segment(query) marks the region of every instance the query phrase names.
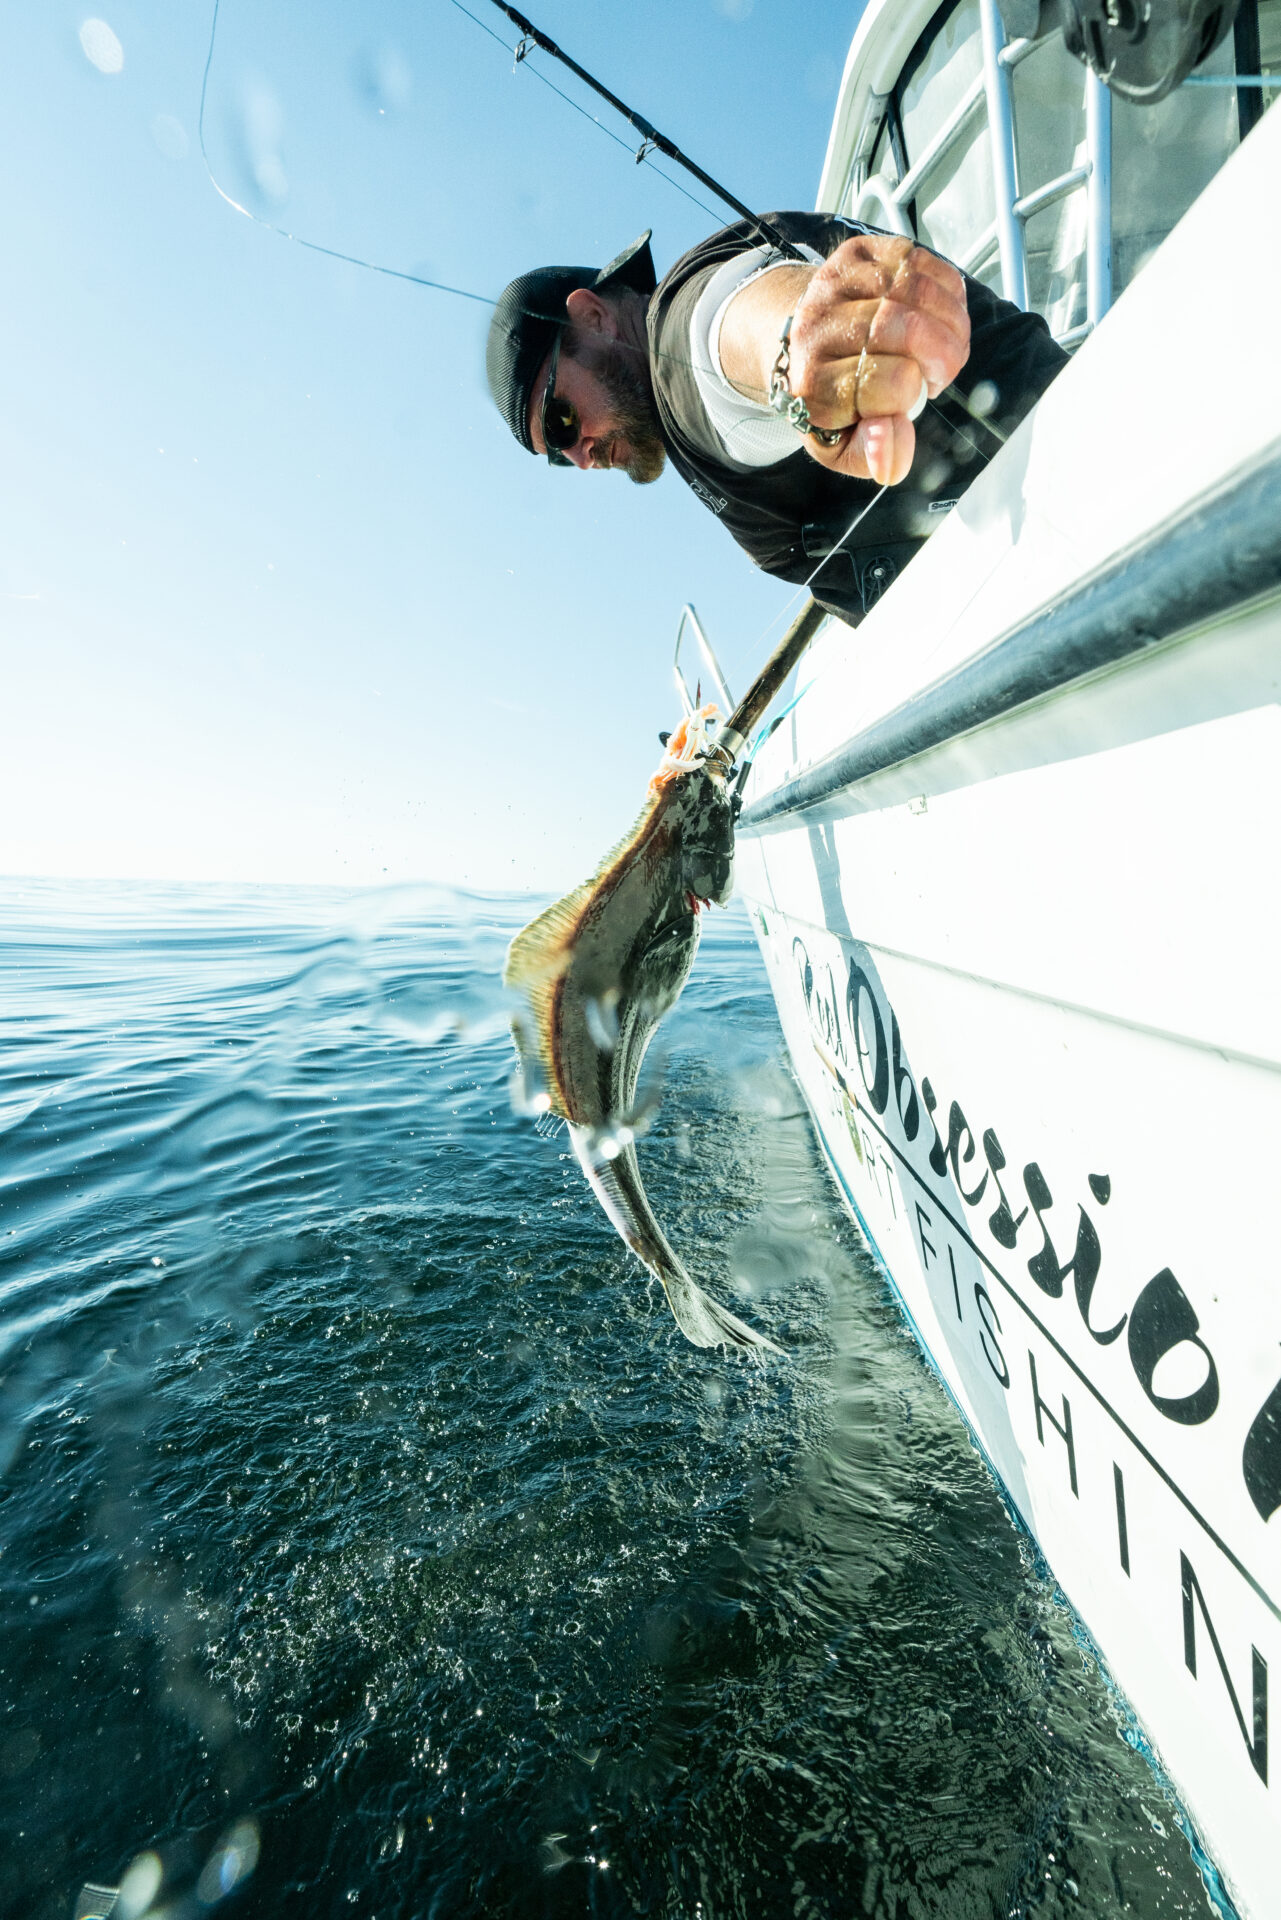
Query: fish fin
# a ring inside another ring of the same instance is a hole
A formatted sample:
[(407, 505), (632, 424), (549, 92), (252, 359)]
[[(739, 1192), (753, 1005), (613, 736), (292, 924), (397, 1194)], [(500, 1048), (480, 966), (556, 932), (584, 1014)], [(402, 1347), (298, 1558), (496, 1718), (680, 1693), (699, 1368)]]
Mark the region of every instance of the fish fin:
[(541, 913), (514, 937), (509, 948), (504, 971), (504, 984), (524, 989), (532, 999), (539, 993), (547, 994), (568, 963), (572, 949), (572, 943), (593, 890), (591, 882), (585, 882)]
[(555, 1032), (557, 989), (573, 962), (585, 919), (593, 904), (607, 897), (608, 886), (637, 845), (655, 811), (655, 799), (650, 796), (632, 828), (604, 858), (592, 876), (541, 913), (511, 940), (503, 973), (504, 985), (523, 994), (532, 1020), (532, 1030), (518, 1014), (513, 1021), (513, 1032), (522, 1061), (531, 1067), (536, 1057), (555, 1115), (570, 1118), (559, 1079)]
[(701, 1289), (678, 1263), (664, 1264), (659, 1276), (678, 1327), (691, 1343), (700, 1347), (725, 1346), (758, 1354), (765, 1352), (782, 1355), (784, 1350), (731, 1313)]
[(504, 972), (504, 983), (531, 993), (541, 987), (549, 988), (567, 967), (587, 909), (596, 898), (603, 884), (615, 877), (621, 862), (641, 841), (655, 812), (656, 796), (650, 795), (630, 828), (603, 857), (590, 877), (530, 922), (511, 940)]
[(622, 859), (642, 841), (661, 797), (661, 789), (675, 774), (688, 772), (706, 748), (708, 720), (718, 711), (710, 704), (682, 721), (672, 736), (662, 763), (650, 784), (650, 790), (634, 823), (602, 858), (589, 878), (538, 916), (515, 936), (508, 950), (503, 983), (529, 992), (553, 984), (568, 964), (586, 911), (601, 887), (614, 876)]
[(692, 1345), (706, 1348), (723, 1345), (742, 1350), (783, 1354), (783, 1350), (718, 1304), (695, 1283), (667, 1241), (651, 1211), (630, 1146), (611, 1158), (599, 1157), (591, 1131), (571, 1122), (568, 1131), (575, 1156), (612, 1226), (648, 1271), (661, 1281), (676, 1323)]
[(574, 939), (592, 890), (586, 883), (552, 905), (515, 936), (509, 948), (504, 971), (504, 984), (522, 993), (530, 1018), (517, 1012), (511, 1026), (527, 1083), (532, 1073), (544, 1081), (552, 1113), (566, 1118), (559, 1088), (553, 1029), (557, 985), (572, 962)]
[(613, 876), (622, 858), (637, 844), (655, 808), (650, 798), (628, 832), (604, 856), (592, 876), (542, 912), (512, 939), (504, 970), (504, 984), (523, 990), (532, 1000), (540, 992), (548, 992), (572, 960), (574, 945), (587, 911), (603, 883)]

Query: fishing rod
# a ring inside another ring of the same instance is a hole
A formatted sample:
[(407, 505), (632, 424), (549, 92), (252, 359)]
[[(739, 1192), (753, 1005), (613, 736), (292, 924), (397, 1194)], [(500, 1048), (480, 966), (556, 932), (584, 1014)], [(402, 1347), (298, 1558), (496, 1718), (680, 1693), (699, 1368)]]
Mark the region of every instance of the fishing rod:
[[(655, 150), (682, 167), (749, 222), (784, 255), (810, 265), (804, 253), (768, 220), (758, 215), (688, 157), (670, 139), (608, 89), (506, 0), (491, 1), (521, 31), (522, 39), (513, 51), (516, 65), (524, 61), (532, 44), (553, 57), (608, 103), (643, 136), (634, 158), (639, 165)], [(719, 734), (718, 751), (731, 770), (747, 742), (746, 736), (775, 697), (820, 626), (824, 610), (811, 598), (800, 612)], [(491, 307), (496, 304), (491, 297), (389, 267), (311, 241), (263, 218), (232, 197), (219, 183), (210, 164), (205, 137), (206, 107), (221, 1), (214, 0), (209, 41), (201, 84), (198, 121), (199, 143), (206, 174), (217, 193), (233, 210), (291, 242), (329, 258)], [(887, 492), (883, 483), (801, 587), (803, 593)], [(952, 385), (941, 396), (952, 400), (1003, 444), (1007, 436)], [(506, 46), (461, 0), (451, 3), (486, 33)], [(739, 799), (752, 762), (749, 756), (739, 768), (736, 784)], [(554, 86), (556, 94), (581, 113), (586, 110)], [(618, 139), (593, 116), (588, 116), (609, 138)], [(656, 169), (666, 182), (684, 192), (669, 176)]]
[[(628, 106), (506, 0), (490, 0), (519, 30), (522, 38), (515, 50), (515, 62), (522, 63), (533, 45), (556, 60), (604, 100), (643, 136), (635, 157), (638, 165), (654, 150), (684, 168), (747, 221), (781, 253), (804, 264), (812, 264), (804, 253), (768, 220), (753, 211), (690, 158), (644, 116)], [(712, 751), (731, 772), (757, 724), (814, 638), (825, 616), (825, 609), (809, 597), (719, 732)], [(805, 583), (804, 592), (886, 493), (888, 487), (882, 484)], [(1003, 444), (1007, 436), (951, 384), (941, 396), (952, 400)], [(750, 754), (738, 769), (735, 785), (736, 808), (742, 805), (742, 791), (753, 762)], [(467, 13), (460, 0), (452, 1)]]
[[(792, 669), (799, 661), (826, 616), (826, 611), (816, 600), (809, 598), (726, 721), (718, 730), (712, 752), (728, 757), (731, 765), (738, 758), (749, 736), (777, 695)], [(750, 758), (740, 773), (740, 785), (751, 765)]]
[[(802, 251), (769, 221), (753, 211), (685, 155), (673, 142), (617, 97), (506, 0), (491, 0), (521, 31), (523, 39), (513, 50), (460, 0), (450, 0), (455, 7), (514, 56), (517, 65), (527, 57), (531, 44), (548, 53), (598, 94), (642, 134), (642, 144), (634, 157), (639, 165), (655, 150), (684, 168), (756, 228), (758, 232), (787, 257), (811, 265)], [(224, 188), (213, 171), (206, 145), (205, 128), (207, 98), (222, 0), (214, 0), (198, 113), (198, 137), (203, 166), (212, 187), (230, 208), (255, 224), (307, 250), (391, 278), (492, 307), (498, 303), (490, 296), (395, 268), (313, 241), (269, 220), (243, 204)], [(1003, 445), (1006, 437), (994, 423), (979, 413), (953, 385), (939, 397), (950, 399)], [(529, 69), (569, 105), (585, 115), (587, 110), (533, 68)], [(659, 177), (691, 200), (679, 183), (656, 167)], [(603, 134), (623, 145), (595, 116), (587, 115)]]
[[(526, 58), (532, 45), (556, 60), (606, 102), (642, 135), (642, 143), (635, 156), (638, 165), (653, 151), (657, 151), (687, 171), (747, 221), (784, 256), (809, 266), (814, 264), (796, 244), (788, 239), (772, 222), (752, 210), (689, 157), (645, 117), (624, 102), (517, 9), (504, 0), (490, 0), (520, 31), (522, 38), (514, 51), (517, 64)], [(1008, 437), (995, 423), (979, 412), (952, 382), (939, 397), (951, 401), (1003, 445)], [(460, 0), (453, 0), (453, 4), (474, 19)], [(937, 401), (929, 404), (937, 409)]]
[[(523, 36), (513, 53), (517, 64), (524, 61), (533, 45), (555, 59), (605, 101), (642, 135), (642, 143), (635, 156), (638, 165), (647, 159), (650, 151), (658, 151), (687, 171), (747, 221), (784, 256), (808, 266), (815, 263), (771, 221), (751, 209), (690, 158), (644, 116), (625, 103), (507, 0), (490, 0), (519, 30)], [(1003, 445), (1007, 437), (994, 423), (978, 412), (953, 384), (939, 396), (953, 401), (975, 422), (985, 427)], [(452, 2), (470, 18), (476, 19), (459, 0)], [(831, 444), (818, 429), (814, 431), (823, 444)]]
[(752, 223), (761, 235), (788, 257), (805, 263), (805, 254), (770, 222), (753, 211), (681, 151), (672, 140), (614, 94), (506, 0), (490, 0), (520, 31), (523, 37), (514, 52), (517, 64), (525, 59), (532, 44), (558, 61), (609, 104), (642, 135), (642, 144), (635, 156), (638, 165), (645, 160), (650, 151), (657, 151), (682, 167), (741, 216)]

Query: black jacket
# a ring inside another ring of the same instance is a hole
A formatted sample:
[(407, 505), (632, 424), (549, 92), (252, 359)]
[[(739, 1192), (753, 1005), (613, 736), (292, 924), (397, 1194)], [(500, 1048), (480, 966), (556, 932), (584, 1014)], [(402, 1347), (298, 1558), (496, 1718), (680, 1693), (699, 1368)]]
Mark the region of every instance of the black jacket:
[[(687, 252), (660, 282), (647, 310), (651, 371), (663, 434), (673, 466), (761, 568), (795, 584), (806, 583), (828, 554), (810, 589), (826, 608), (855, 625), (942, 520), (945, 511), (981, 470), (1000, 443), (953, 402), (932, 402), (916, 422), (917, 447), (907, 479), (884, 496), (848, 544), (834, 550), (859, 510), (875, 497), (876, 485), (830, 472), (810, 457), (798, 436), (796, 452), (769, 467), (745, 467), (725, 450), (699, 396), (690, 363), (690, 324), (695, 305), (712, 274), (728, 260), (762, 244), (753, 223), (739, 221)], [(971, 354), (955, 385), (968, 397), (980, 382), (990, 382), (997, 395), (990, 415), (1007, 434), (1067, 362), (1040, 316), (1023, 312), (966, 275), (971, 331)], [(823, 213), (774, 213), (766, 217), (788, 237), (826, 257), (853, 234), (877, 230)]]

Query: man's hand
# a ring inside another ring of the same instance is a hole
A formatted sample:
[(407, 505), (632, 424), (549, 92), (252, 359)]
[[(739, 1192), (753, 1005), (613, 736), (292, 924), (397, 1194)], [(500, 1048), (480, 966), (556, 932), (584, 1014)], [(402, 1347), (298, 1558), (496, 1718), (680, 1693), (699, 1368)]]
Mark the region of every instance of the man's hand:
[(858, 235), (843, 243), (820, 267), (783, 267), (751, 283), (728, 308), (721, 332), (721, 365), (737, 389), (757, 399), (767, 392), (784, 319), (793, 312), (788, 380), (791, 393), (805, 399), (814, 426), (845, 430), (839, 443), (826, 448), (807, 434), (804, 447), (824, 467), (852, 476), (895, 485), (907, 475), (915, 450), (915, 429), (908, 415), (917, 410), (923, 388), (933, 398), (951, 382), (969, 357), (969, 325), (964, 280), (955, 268), (902, 236)]

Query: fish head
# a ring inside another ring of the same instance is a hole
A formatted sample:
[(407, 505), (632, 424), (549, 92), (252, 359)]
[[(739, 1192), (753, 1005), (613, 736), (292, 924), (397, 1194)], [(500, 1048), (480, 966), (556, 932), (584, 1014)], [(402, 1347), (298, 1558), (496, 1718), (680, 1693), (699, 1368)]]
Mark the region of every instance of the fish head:
[(727, 904), (733, 892), (733, 809), (724, 764), (710, 753), (715, 741), (716, 706), (707, 704), (688, 716), (670, 737), (664, 757), (650, 783), (651, 791), (660, 794), (669, 826), (680, 842), (680, 886), (693, 903)]
[(680, 803), (682, 818), (682, 878), (687, 891), (697, 902), (726, 906), (733, 894), (734, 868), (733, 809), (724, 771), (713, 762), (688, 775), (682, 786)]

